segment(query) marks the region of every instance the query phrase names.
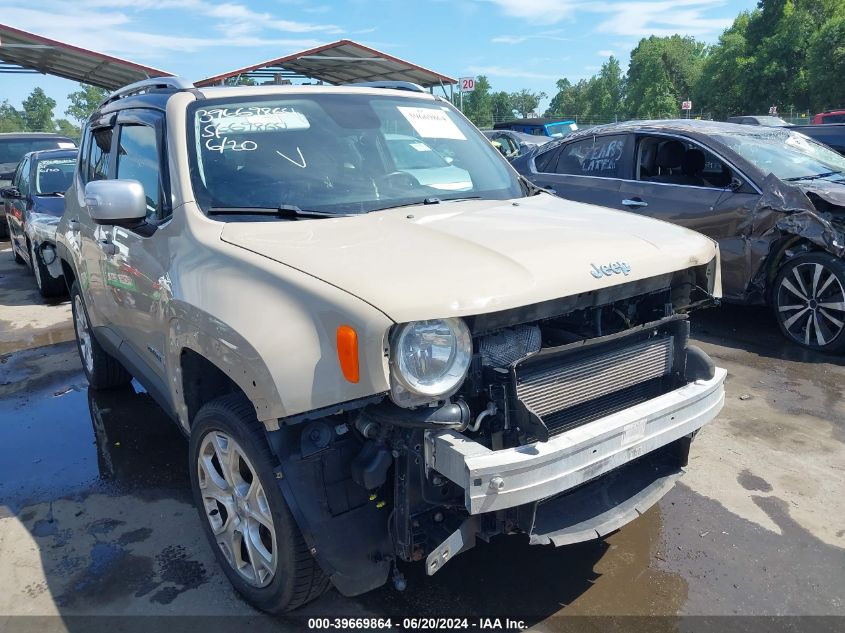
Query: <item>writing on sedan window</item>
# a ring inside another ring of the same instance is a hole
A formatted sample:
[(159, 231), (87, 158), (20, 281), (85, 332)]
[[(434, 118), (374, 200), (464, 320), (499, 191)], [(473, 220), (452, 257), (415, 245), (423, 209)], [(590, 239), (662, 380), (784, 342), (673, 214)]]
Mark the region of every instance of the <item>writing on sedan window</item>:
[(602, 171), (614, 171), (618, 162), (622, 156), (624, 144), (623, 140), (612, 140), (604, 143), (596, 143), (593, 147), (589, 149), (582, 163), (582, 168), (584, 172)]

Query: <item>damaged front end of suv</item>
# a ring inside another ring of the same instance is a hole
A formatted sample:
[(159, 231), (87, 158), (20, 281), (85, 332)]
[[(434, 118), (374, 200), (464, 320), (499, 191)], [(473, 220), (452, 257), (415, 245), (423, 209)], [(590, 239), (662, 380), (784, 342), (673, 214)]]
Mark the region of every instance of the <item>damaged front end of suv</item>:
[[(718, 257), (706, 264), (528, 306), (462, 318), (433, 319), (394, 325), (385, 338), (385, 354), (390, 374), (390, 393), (299, 417), (268, 435), (282, 462), (277, 476), (313, 554), (341, 592), (351, 596), (382, 585), (395, 561), (424, 561), (427, 574), (434, 574), (454, 556), (498, 534), (527, 534), (531, 544), (563, 545), (603, 537), (631, 521), (659, 500), (683, 473), (693, 437), (702, 426), (714, 418), (723, 405), (725, 371), (716, 367), (703, 351), (689, 344), (688, 310), (712, 304), (720, 292)], [(593, 267), (611, 276), (629, 265), (622, 261)], [(393, 581), (403, 583), (397, 570)]]

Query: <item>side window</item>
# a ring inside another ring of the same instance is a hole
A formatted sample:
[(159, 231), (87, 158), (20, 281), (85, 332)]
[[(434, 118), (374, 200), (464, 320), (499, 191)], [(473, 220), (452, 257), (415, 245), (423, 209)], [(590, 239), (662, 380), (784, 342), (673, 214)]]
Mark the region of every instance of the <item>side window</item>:
[(113, 131), (111, 128), (101, 128), (94, 131), (88, 161), (88, 176), (87, 181), (108, 179), (111, 160), (111, 146)]
[(611, 178), (623, 178), (623, 161), (626, 135), (611, 135), (591, 137), (565, 145), (554, 169), (555, 173), (592, 176)]
[(553, 173), (559, 156), (563, 148), (557, 147), (539, 154), (535, 159), (535, 168), (538, 173)]
[(30, 193), (30, 167), (31, 163), (28, 157), (20, 166), (19, 180), (18, 189), (24, 198), (29, 197)]
[(642, 137), (638, 140), (637, 155), (637, 169), (636, 176), (637, 180), (679, 185), (717, 188), (721, 189), (729, 186), (734, 176), (732, 169), (709, 150), (682, 138), (652, 137)]
[(156, 132), (154, 128), (144, 125), (122, 125), (120, 130), (117, 171), (117, 178), (137, 180), (143, 185), (147, 204), (147, 220), (153, 220), (160, 219), (161, 200), (160, 191), (160, 163)]

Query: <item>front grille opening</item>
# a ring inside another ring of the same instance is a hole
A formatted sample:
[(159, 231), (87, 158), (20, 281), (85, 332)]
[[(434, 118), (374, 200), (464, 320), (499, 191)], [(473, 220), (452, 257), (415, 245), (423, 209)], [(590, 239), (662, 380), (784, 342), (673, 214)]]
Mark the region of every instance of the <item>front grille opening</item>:
[[(550, 436), (554, 436), (621, 411), (663, 394), (671, 389), (671, 381), (661, 377), (649, 380), (557, 412), (543, 417), (543, 420), (548, 427)], [(537, 441), (536, 437), (528, 435), (526, 439), (527, 444)]]
[[(675, 320), (620, 336), (616, 335), (592, 345), (562, 347), (557, 350), (546, 350), (514, 366), (513, 381), (514, 397), (543, 420), (551, 437), (644, 402), (683, 385), (688, 324), (685, 320)], [(533, 432), (523, 429), (519, 441), (524, 444), (538, 441)]]

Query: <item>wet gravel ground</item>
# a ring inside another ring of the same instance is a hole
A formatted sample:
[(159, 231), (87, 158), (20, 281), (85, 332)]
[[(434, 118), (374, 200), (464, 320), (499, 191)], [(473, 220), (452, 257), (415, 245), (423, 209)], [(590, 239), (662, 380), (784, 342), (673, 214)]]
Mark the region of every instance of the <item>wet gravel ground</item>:
[[(689, 472), (657, 506), (606, 540), (560, 548), (530, 546), (520, 537), (501, 537), (456, 558), (433, 577), (426, 577), (421, 565), (404, 565), (409, 588), (401, 593), (389, 586), (351, 600), (331, 591), (291, 619), (274, 620), (282, 629), (303, 629), (303, 617), (319, 615), (416, 617), (447, 615), (515, 617), (537, 630), (570, 630), (568, 615), (845, 615), (845, 410), (842, 403), (843, 359), (804, 352), (782, 340), (767, 310), (724, 307), (700, 313), (693, 321), (694, 338), (729, 372), (726, 407), (719, 419), (704, 429), (694, 443)], [(66, 304), (44, 305), (25, 270), (11, 263), (11, 253), (0, 249), (0, 496), (0, 629), (21, 630), (25, 621), (11, 615), (59, 615), (46, 621), (61, 628), (87, 630), (74, 615), (185, 614), (259, 617), (235, 594), (217, 567), (190, 499), (185, 439), (139, 386), (108, 392), (89, 391), (78, 361)], [(845, 619), (837, 619), (820, 629), (845, 628)]]

